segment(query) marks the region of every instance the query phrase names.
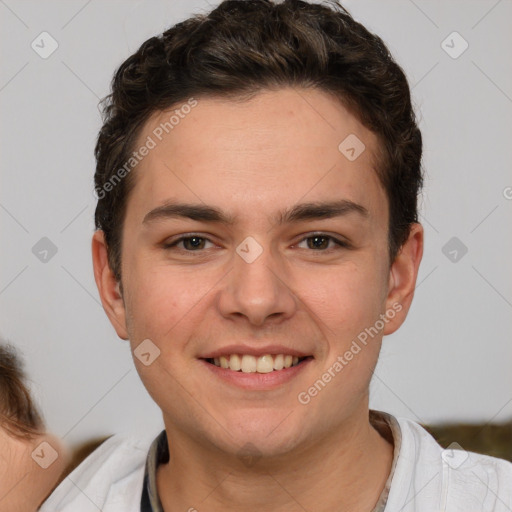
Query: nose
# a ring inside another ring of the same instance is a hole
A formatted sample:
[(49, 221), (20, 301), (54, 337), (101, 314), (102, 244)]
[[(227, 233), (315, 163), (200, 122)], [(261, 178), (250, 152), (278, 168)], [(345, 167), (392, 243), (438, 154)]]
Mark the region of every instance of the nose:
[(287, 282), (287, 277), (277, 258), (272, 255), (270, 250), (266, 248), (256, 260), (249, 263), (237, 254), (234, 255), (234, 268), (228, 275), (220, 294), (218, 304), (219, 309), (222, 315), (227, 318), (243, 318), (254, 326), (261, 326), (269, 322), (276, 323), (290, 318), (295, 312), (297, 305), (297, 300), (294, 293)]

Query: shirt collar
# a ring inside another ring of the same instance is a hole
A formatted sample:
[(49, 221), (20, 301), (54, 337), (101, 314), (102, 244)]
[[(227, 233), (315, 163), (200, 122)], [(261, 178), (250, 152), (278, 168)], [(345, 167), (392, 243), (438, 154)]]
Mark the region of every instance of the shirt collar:
[[(151, 444), (146, 461), (144, 481), (141, 502), (141, 512), (164, 512), (157, 490), (156, 476), (158, 465), (169, 462), (169, 449), (166, 432), (164, 429), (155, 439)], [(371, 512), (384, 512), (392, 481), (399, 455), (402, 441), (402, 437), (400, 427), (397, 420), (390, 414), (380, 411), (370, 410), (369, 413), (370, 422), (383, 438), (394, 445), (394, 453), (391, 471), (384, 488), (375, 507)]]

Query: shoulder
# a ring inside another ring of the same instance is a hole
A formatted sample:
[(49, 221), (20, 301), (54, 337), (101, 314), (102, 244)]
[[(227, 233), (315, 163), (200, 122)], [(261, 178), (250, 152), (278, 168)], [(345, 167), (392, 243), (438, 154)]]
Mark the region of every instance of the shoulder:
[(466, 451), (457, 444), (444, 450), (431, 435), (418, 423), (404, 418), (395, 418), (400, 428), (401, 445), (391, 489), (390, 497), (403, 504), (410, 503), (404, 510), (431, 510), (470, 511), (474, 510), (499, 512), (512, 510), (512, 463), (505, 460)]
[(107, 440), (90, 455), (71, 473), (63, 480), (41, 507), (41, 512), (84, 512), (101, 510), (105, 512), (129, 512), (132, 505), (134, 511), (140, 509), (140, 504), (146, 459), (151, 440), (141, 440), (127, 435), (115, 435)]

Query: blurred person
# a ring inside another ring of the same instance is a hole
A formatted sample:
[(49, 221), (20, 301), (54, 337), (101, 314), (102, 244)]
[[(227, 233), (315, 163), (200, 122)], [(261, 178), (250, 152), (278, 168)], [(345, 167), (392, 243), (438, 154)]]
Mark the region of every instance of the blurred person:
[(26, 384), (21, 362), (14, 348), (0, 340), (0, 512), (35, 512), (58, 482), (67, 461), (66, 451), (62, 442), (54, 436), (45, 432), (43, 420), (34, 403)]
[(162, 411), (165, 429), (149, 447), (137, 439), (113, 436), (83, 462), (43, 505), (44, 512), (116, 511), (129, 512), (223, 511), (332, 512), (510, 511), (512, 507), (512, 464), (496, 458), (441, 448), (425, 429), (413, 421), (369, 409), (369, 386), (383, 338), (402, 326), (411, 305), (423, 249), (423, 228), (418, 221), (417, 198), (422, 186), (422, 137), (414, 116), (407, 79), (382, 42), (335, 2), (322, 5), (298, 1), (226, 0), (208, 14), (195, 16), (146, 41), (115, 73), (96, 147), (96, 229), (92, 242), (94, 273), (103, 307), (120, 339), (128, 340), (141, 381)]

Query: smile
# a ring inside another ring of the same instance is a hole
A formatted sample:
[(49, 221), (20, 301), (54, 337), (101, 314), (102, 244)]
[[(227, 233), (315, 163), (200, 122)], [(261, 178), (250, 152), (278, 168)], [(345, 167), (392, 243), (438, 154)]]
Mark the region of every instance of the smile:
[(236, 354), (230, 354), (212, 358), (204, 359), (209, 363), (221, 368), (230, 370), (235, 372), (252, 373), (270, 373), (276, 371), (280, 371), (291, 367), (296, 366), (309, 357), (299, 357), (288, 354), (278, 354), (276, 355), (266, 354), (259, 357), (247, 354), (242, 355)]

